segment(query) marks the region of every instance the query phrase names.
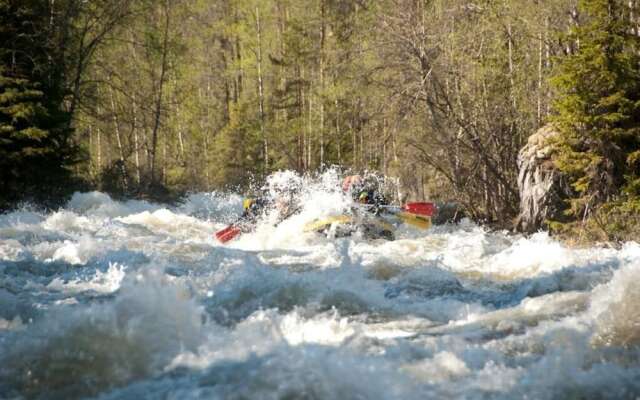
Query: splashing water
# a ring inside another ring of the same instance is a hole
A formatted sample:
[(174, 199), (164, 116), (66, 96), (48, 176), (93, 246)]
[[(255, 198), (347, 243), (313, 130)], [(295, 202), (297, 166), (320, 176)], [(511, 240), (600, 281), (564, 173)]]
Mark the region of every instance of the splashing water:
[(140, 201), (119, 202), (102, 193), (76, 193), (65, 208), (45, 215), (28, 209), (0, 215), (0, 398), (181, 398), (333, 399), (516, 398), (552, 399), (561, 398), (637, 398), (640, 394), (640, 244), (628, 243), (618, 250), (605, 248), (571, 249), (540, 232), (529, 238), (488, 231), (469, 222), (422, 231), (400, 226), (394, 241), (368, 240), (357, 237), (332, 239), (304, 231), (303, 226), (313, 219), (341, 211), (348, 203), (334, 170), (312, 179), (285, 172), (269, 177), (267, 189), (296, 184), (301, 211), (276, 226), (266, 221), (226, 246), (217, 243), (212, 235), (240, 214), (242, 199), (238, 194), (193, 194), (180, 206), (172, 207)]

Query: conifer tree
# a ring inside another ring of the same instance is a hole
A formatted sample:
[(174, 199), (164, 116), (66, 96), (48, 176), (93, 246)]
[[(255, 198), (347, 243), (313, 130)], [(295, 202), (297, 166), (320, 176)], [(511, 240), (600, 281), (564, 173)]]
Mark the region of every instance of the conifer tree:
[(52, 50), (47, 35), (48, 9), (45, 2), (31, 1), (21, 2), (2, 0), (0, 4), (0, 188), (0, 210), (19, 200), (34, 200), (45, 203), (51, 202), (68, 189), (69, 167), (77, 157), (78, 149), (71, 142), (70, 114), (62, 109), (64, 95), (62, 78), (56, 66), (52, 62)]
[(577, 195), (570, 210), (575, 217), (590, 215), (596, 207), (608, 202), (627, 201), (629, 205), (640, 193), (640, 38), (636, 35), (635, 22), (630, 18), (635, 14), (626, 2), (618, 0), (582, 0), (579, 4), (581, 24), (574, 28), (570, 38), (576, 43), (576, 50), (561, 61), (559, 71), (553, 80), (559, 95), (555, 105), (557, 113), (553, 119), (561, 131), (560, 148), (557, 159), (558, 166), (568, 175)]

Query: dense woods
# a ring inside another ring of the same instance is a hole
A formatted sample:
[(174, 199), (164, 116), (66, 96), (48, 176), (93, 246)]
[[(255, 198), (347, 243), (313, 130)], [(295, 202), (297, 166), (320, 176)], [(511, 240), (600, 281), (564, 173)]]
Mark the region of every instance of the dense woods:
[(567, 174), (575, 192), (567, 212), (579, 221), (589, 222), (590, 228), (601, 234), (595, 237), (608, 240), (626, 238), (637, 239), (640, 232), (640, 29), (637, 4), (634, 2), (600, 1), (586, 1), (581, 4), (581, 10), (586, 18), (570, 31), (569, 38), (578, 47), (564, 58), (553, 78), (553, 82), (558, 90), (552, 119), (562, 133), (556, 158), (558, 167)]
[(3, 204), (38, 197), (36, 188), (43, 182), (60, 188), (60, 179), (72, 175), (99, 189), (127, 196), (240, 187), (279, 168), (311, 173), (333, 165), (356, 170), (376, 170), (399, 179), (405, 193), (413, 197), (457, 201), (477, 220), (510, 224), (518, 213), (517, 154), (529, 135), (547, 123), (556, 124), (563, 133), (558, 145), (557, 166), (569, 176), (576, 195), (568, 211), (578, 220), (593, 215), (604, 205), (621, 213), (638, 212), (640, 145), (639, 139), (638, 8), (636, 0), (537, 0), (484, 1), (452, 0), (122, 0), (100, 1), (62, 0), (0, 1), (0, 48), (0, 155)]

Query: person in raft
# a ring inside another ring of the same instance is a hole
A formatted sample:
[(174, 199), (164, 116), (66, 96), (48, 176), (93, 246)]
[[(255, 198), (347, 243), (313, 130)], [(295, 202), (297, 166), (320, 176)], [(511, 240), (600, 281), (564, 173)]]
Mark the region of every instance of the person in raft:
[(300, 188), (296, 187), (283, 187), (277, 186), (269, 190), (264, 190), (264, 194), (256, 198), (248, 198), (243, 201), (243, 213), (240, 219), (239, 226), (243, 232), (252, 231), (257, 223), (259, 218), (265, 215), (267, 209), (275, 209), (277, 213), (276, 220), (276, 224), (288, 218), (300, 210), (300, 206), (298, 196)]
[[(300, 188), (296, 187), (281, 187), (277, 186), (261, 197), (245, 199), (243, 203), (243, 212), (239, 226), (245, 232), (253, 230), (259, 218), (264, 215), (265, 211), (269, 208), (273, 208), (278, 212), (277, 223), (287, 219), (301, 209), (298, 198)], [(373, 174), (361, 175), (360, 174), (346, 176), (343, 180), (342, 185), (342, 190), (346, 193), (350, 194), (355, 203), (364, 206), (366, 211), (379, 216), (384, 207), (389, 204), (382, 191), (380, 178)]]
[(360, 175), (349, 175), (344, 178), (342, 184), (342, 189), (344, 193), (349, 193), (354, 201), (359, 204), (365, 205), (367, 210), (375, 215), (380, 215), (385, 206), (390, 204), (382, 192), (382, 185), (379, 177), (372, 174), (366, 174), (364, 177)]

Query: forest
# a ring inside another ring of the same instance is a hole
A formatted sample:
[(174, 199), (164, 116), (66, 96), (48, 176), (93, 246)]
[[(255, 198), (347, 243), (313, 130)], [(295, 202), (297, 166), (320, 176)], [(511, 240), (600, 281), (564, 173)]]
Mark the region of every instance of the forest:
[(550, 124), (561, 133), (555, 140), (553, 165), (566, 176), (571, 193), (563, 221), (549, 225), (560, 232), (588, 223), (609, 238), (638, 236), (640, 205), (640, 8), (634, 0), (205, 0), (0, 0), (0, 210), (28, 201), (49, 204), (73, 190), (94, 188), (117, 196), (162, 199), (190, 191), (239, 190), (274, 171), (288, 169), (310, 174), (334, 166), (353, 171), (371, 170), (397, 179), (411, 198), (458, 202), (472, 219), (511, 228), (519, 212), (518, 153), (532, 133)]

